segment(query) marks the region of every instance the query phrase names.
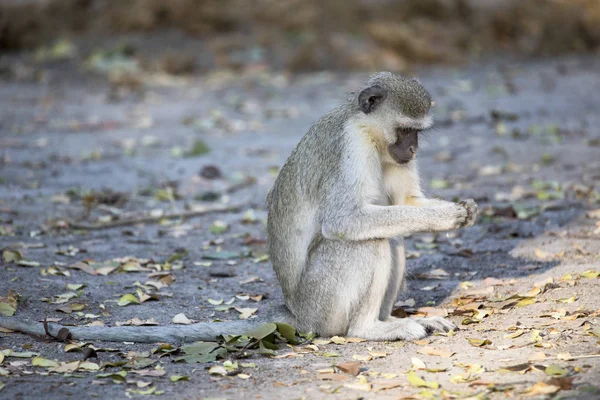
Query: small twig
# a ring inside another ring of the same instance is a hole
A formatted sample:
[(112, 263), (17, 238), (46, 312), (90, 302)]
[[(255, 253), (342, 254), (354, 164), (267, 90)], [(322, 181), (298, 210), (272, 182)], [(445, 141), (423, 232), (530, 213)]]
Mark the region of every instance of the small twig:
[(243, 180), (243, 181), (236, 184), (234, 184), (228, 187), (223, 193), (230, 194), (234, 193), (238, 191), (254, 185), (255, 183), (256, 185), (256, 179), (253, 177), (247, 177), (247, 178)]
[(567, 361), (571, 360), (580, 359), (593, 358), (600, 357), (600, 354), (587, 354), (589, 355), (569, 356), (568, 358), (550, 357), (544, 358), (543, 360), (539, 360), (539, 361), (552, 360), (562, 360)]
[(91, 224), (79, 223), (71, 223), (70, 226), (75, 229), (90, 230), (98, 230), (124, 226), (134, 225), (144, 223), (156, 223), (163, 219), (188, 218), (199, 216), (212, 213), (227, 212), (234, 212), (239, 210), (245, 206), (241, 205), (227, 206), (223, 205), (214, 206), (179, 212), (165, 213), (158, 215), (149, 215), (112, 221), (104, 223)]

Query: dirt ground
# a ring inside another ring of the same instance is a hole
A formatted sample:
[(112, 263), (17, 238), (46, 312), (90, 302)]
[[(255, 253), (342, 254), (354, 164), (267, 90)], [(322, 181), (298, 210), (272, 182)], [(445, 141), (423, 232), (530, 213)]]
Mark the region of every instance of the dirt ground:
[[(116, 398), (310, 398), (437, 398), (444, 399), (565, 398), (592, 399), (600, 397), (599, 301), (600, 239), (600, 169), (600, 58), (582, 57), (523, 63), (501, 60), (459, 69), (443, 67), (414, 72), (434, 96), (437, 128), (428, 135), (419, 156), (423, 184), (429, 195), (452, 199), (475, 198), (483, 212), (475, 227), (439, 235), (420, 235), (408, 239), (410, 281), (398, 304), (409, 314), (446, 315), (461, 328), (453, 335), (434, 335), (423, 341), (379, 343), (318, 340), (292, 347), (282, 344), (273, 358), (250, 351), (250, 358), (203, 364), (174, 363), (174, 357), (151, 352), (157, 345), (95, 343), (98, 358), (84, 358), (83, 346), (16, 333), (0, 333), (0, 397), (9, 399)], [(245, 313), (259, 314), (283, 300), (265, 251), (264, 200), (279, 167), (314, 120), (334, 106), (367, 75), (322, 73), (294, 75), (257, 70), (240, 75), (221, 73), (184, 77), (150, 73), (136, 80), (107, 81), (68, 64), (33, 67), (15, 55), (0, 87), (0, 290), (2, 313), (9, 312), (14, 304), (10, 291), (19, 295), (14, 318), (35, 322), (52, 318), (65, 325), (102, 324), (110, 326), (137, 318), (167, 326), (178, 313), (196, 321), (237, 319)], [(197, 210), (199, 204), (240, 206), (236, 211), (162, 220), (158, 210), (177, 214)], [(155, 218), (159, 223), (132, 223), (105, 229), (99, 225), (141, 216)], [(118, 302), (127, 293), (143, 303), (120, 306)], [(104, 269), (89, 270), (96, 260)]]

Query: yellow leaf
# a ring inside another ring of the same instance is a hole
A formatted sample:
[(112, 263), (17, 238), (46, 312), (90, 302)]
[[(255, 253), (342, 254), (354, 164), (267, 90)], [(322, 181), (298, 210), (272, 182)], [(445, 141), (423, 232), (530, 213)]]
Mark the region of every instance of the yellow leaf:
[(588, 270), (581, 273), (579, 275), (585, 278), (592, 279), (598, 278), (599, 275), (600, 277), (600, 271), (592, 270)]
[(465, 282), (461, 282), (459, 286), (460, 286), (460, 289), (465, 290), (475, 287), (475, 285), (473, 282), (469, 281), (463, 281)]
[(535, 304), (537, 300), (535, 299), (537, 298), (523, 298), (523, 299), (519, 301), (516, 305), (518, 307), (522, 307), (527, 306), (533, 304)]
[(567, 370), (555, 364), (551, 364), (546, 367), (545, 372), (547, 375), (554, 376), (560, 376), (565, 375), (569, 372)]
[(80, 351), (84, 344), (85, 343), (70, 343), (65, 345), (64, 350), (66, 352)]
[(572, 303), (576, 301), (576, 296), (571, 296), (573, 297), (565, 298), (556, 299), (553, 301), (557, 302), (564, 303)]
[(525, 293), (521, 294), (518, 295), (518, 297), (526, 298), (535, 297), (540, 294), (542, 293), (542, 289), (540, 287), (536, 286), (535, 285), (532, 289)]
[(557, 359), (565, 361), (570, 361), (575, 360), (570, 353), (558, 353), (557, 355)]
[(481, 347), (483, 346), (492, 344), (492, 342), (488, 339), (468, 338), (467, 339), (472, 346), (477, 347)]
[(224, 366), (218, 366), (218, 365), (210, 368), (208, 372), (209, 372), (210, 375), (219, 375), (226, 376), (228, 372), (227, 371)]
[(560, 387), (544, 383), (545, 382), (539, 382), (527, 389), (523, 392), (529, 396), (537, 396), (542, 395), (553, 394), (559, 391)]
[(132, 294), (127, 294), (123, 296), (118, 300), (117, 304), (120, 306), (126, 306), (130, 304), (139, 304), (139, 300)]
[(359, 338), (346, 338), (346, 341), (349, 343), (356, 343), (365, 342), (366, 340), (367, 339)]
[(79, 369), (91, 371), (98, 371), (100, 368), (101, 367), (97, 364), (92, 362), (86, 361), (80, 362)]
[(356, 354), (352, 356), (353, 359), (359, 361), (369, 361), (373, 358), (370, 356), (364, 355), (360, 355)]
[(568, 273), (559, 279), (561, 281), (571, 281), (575, 279), (573, 275), (574, 274)]
[(374, 359), (378, 358), (382, 358), (387, 356), (387, 353), (385, 352), (369, 352), (369, 353)]
[(58, 361), (48, 359), (38, 356), (34, 358), (33, 358), (31, 362), (32, 366), (46, 367), (49, 368), (53, 367), (57, 367), (60, 365)]
[(342, 337), (338, 336), (334, 336), (329, 340), (334, 343), (339, 345), (343, 345), (346, 344), (346, 339)]
[(504, 338), (507, 339), (513, 339), (518, 337), (522, 335), (526, 331), (522, 330), (518, 330), (513, 333), (505, 335)]
[(170, 381), (173, 382), (184, 381), (188, 381), (189, 379), (189, 377), (188, 376), (178, 375), (174, 375), (170, 376)]
[(49, 369), (49, 372), (66, 373), (72, 373), (76, 371), (79, 367), (80, 363), (79, 361), (76, 361), (72, 362), (68, 362), (62, 363), (58, 366)]
[(424, 387), (428, 388), (435, 389), (439, 388), (439, 384), (437, 382), (431, 381), (429, 382), (418, 376), (415, 371), (409, 371), (408, 376), (408, 380), (411, 386), (418, 387)]

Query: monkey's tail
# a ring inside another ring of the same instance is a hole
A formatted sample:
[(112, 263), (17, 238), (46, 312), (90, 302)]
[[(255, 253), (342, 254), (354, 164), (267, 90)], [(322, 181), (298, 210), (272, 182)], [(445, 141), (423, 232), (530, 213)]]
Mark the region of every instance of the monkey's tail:
[[(162, 342), (179, 343), (197, 341), (213, 341), (220, 335), (243, 335), (253, 328), (267, 322), (282, 322), (295, 326), (295, 319), (286, 306), (280, 306), (269, 311), (262, 317), (249, 320), (244, 320), (224, 322), (205, 322), (186, 325), (152, 326), (124, 326), (116, 327), (90, 326), (78, 327), (70, 326), (66, 327), (61, 325), (48, 323), (48, 333), (54, 337), (58, 336), (58, 331), (62, 328), (67, 328), (71, 334), (71, 338), (81, 340), (96, 340), (103, 341), (149, 343)], [(19, 321), (11, 317), (0, 317), (0, 327), (25, 333), (41, 336), (47, 335), (42, 322), (35, 323)]]

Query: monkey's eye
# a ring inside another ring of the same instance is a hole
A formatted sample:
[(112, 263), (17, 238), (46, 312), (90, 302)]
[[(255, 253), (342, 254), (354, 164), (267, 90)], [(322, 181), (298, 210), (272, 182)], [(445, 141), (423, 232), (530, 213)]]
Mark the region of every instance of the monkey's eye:
[(417, 129), (406, 127), (401, 127), (397, 128), (397, 133), (403, 136), (405, 136), (413, 133), (417, 133), (421, 132)]

